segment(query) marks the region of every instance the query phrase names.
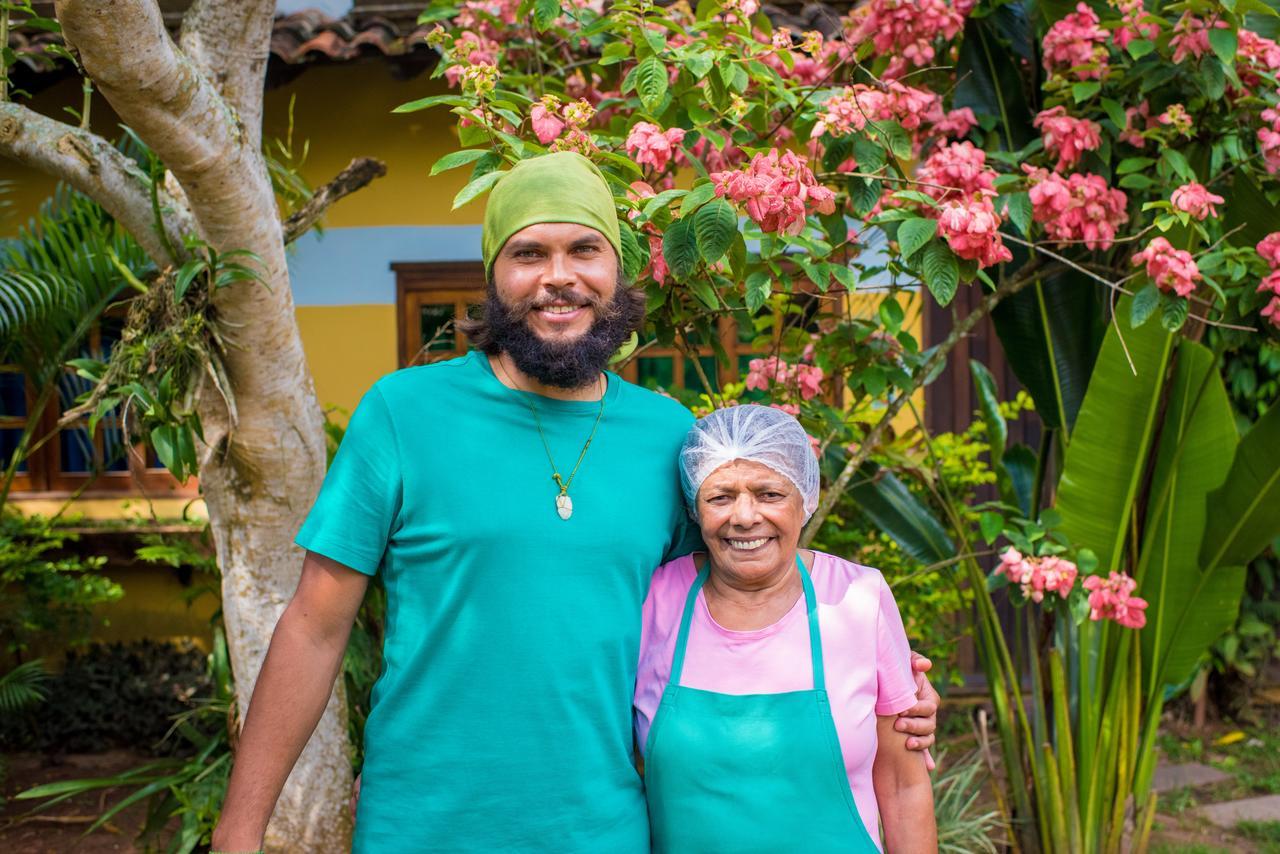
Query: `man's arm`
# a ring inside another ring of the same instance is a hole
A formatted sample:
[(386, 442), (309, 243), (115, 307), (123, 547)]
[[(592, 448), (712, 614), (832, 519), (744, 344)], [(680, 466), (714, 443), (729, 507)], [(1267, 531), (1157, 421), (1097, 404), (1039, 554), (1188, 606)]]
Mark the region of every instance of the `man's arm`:
[(873, 767), (873, 786), (876, 796), (884, 839), (886, 854), (936, 854), (938, 847), (931, 783), (921, 755), (904, 749), (906, 736), (895, 729), (894, 716), (878, 716), (877, 721), (877, 749)]
[(935, 767), (934, 761), (928, 750), (935, 742), (935, 734), (940, 697), (924, 675), (931, 667), (930, 660), (913, 652), (911, 656), (911, 664), (917, 687), (917, 704), (899, 715), (894, 725), (896, 731), (907, 735), (905, 745), (908, 750), (925, 751), (925, 762), (927, 770), (932, 771)]
[(278, 622), (254, 691), (242, 731), (221, 817), (213, 835), (212, 848), (227, 851), (256, 851), (261, 847), (266, 828), (285, 781), (323, 713), (338, 674), (351, 629), (365, 593), (370, 578), (338, 562), (307, 551), (298, 588)]

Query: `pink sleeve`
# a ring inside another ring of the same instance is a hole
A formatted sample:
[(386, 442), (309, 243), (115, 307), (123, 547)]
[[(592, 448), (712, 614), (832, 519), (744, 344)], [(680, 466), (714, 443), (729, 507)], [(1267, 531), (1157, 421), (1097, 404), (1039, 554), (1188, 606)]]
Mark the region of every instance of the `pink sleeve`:
[(910, 666), (910, 649), (901, 617), (887, 582), (881, 576), (877, 628), (877, 695), (875, 710), (876, 715), (895, 715), (907, 710), (916, 702), (917, 690)]

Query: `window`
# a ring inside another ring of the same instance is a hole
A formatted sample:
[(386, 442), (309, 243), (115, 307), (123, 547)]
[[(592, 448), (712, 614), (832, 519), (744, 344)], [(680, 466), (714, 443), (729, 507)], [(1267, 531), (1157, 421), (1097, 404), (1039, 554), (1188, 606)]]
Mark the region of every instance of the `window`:
[[(6, 465), (26, 425), (34, 418), (37, 424), (31, 441), (41, 443), (20, 466), (13, 487), (14, 493), (43, 493), (64, 494), (84, 490), (86, 495), (132, 493), (155, 497), (163, 495), (196, 496), (199, 488), (194, 478), (180, 485), (156, 459), (154, 452), (144, 446), (128, 443), (118, 412), (101, 419), (93, 436), (87, 431), (87, 417), (59, 430), (56, 424), (64, 411), (74, 407), (76, 398), (90, 387), (88, 382), (67, 368), (59, 378), (55, 398), (40, 412), (32, 412), (39, 391), (14, 366), (0, 366), (0, 452)], [(79, 356), (105, 359), (120, 336), (124, 316), (108, 316), (92, 328)]]

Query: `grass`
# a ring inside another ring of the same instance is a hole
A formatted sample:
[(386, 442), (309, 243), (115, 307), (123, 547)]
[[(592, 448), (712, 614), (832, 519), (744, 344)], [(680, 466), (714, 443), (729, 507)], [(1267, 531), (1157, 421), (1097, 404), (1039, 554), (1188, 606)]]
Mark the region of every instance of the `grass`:
[[(1280, 734), (1265, 728), (1255, 728), (1245, 732), (1244, 737), (1225, 745), (1199, 737), (1180, 738), (1167, 734), (1159, 737), (1160, 748), (1166, 758), (1173, 763), (1200, 762), (1213, 766), (1231, 775), (1232, 780), (1199, 790), (1198, 798), (1201, 803), (1216, 802), (1272, 794), (1280, 794)], [(1162, 803), (1162, 809), (1178, 811)], [(1172, 802), (1182, 793), (1175, 793)]]
[(1159, 796), (1159, 809), (1167, 814), (1179, 815), (1195, 807), (1199, 804), (1193, 789), (1189, 787), (1184, 787)]
[(1231, 854), (1230, 849), (1200, 844), (1193, 844), (1160, 842), (1151, 846), (1149, 854)]
[(1236, 832), (1253, 842), (1260, 843), (1258, 850), (1259, 854), (1280, 854), (1280, 821), (1244, 821), (1237, 824), (1235, 828)]

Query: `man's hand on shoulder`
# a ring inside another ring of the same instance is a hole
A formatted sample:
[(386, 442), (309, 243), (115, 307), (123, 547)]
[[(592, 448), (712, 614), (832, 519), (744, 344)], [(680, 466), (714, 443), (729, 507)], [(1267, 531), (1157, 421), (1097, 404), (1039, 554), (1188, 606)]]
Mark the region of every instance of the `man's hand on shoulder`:
[(932, 771), (936, 766), (928, 750), (935, 742), (935, 735), (940, 697), (925, 675), (932, 665), (930, 660), (912, 651), (911, 656), (911, 665), (917, 688), (917, 701), (915, 705), (900, 714), (894, 725), (896, 731), (909, 734), (905, 744), (909, 750), (925, 751), (925, 766)]

